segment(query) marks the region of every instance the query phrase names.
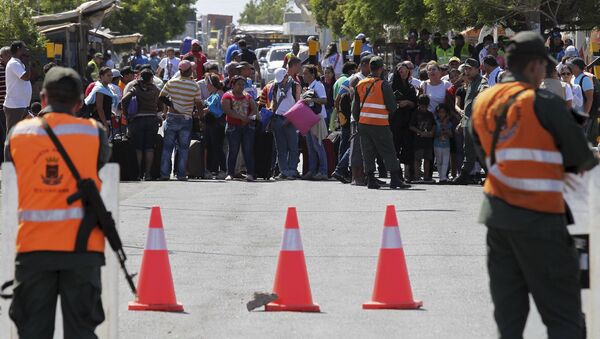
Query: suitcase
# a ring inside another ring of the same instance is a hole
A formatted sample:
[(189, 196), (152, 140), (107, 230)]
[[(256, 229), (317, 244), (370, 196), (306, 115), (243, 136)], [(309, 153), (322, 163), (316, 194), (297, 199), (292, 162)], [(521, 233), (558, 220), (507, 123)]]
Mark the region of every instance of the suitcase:
[(116, 135), (112, 140), (112, 153), (110, 162), (118, 163), (120, 166), (120, 181), (139, 181), (139, 172), (135, 148), (128, 138), (123, 135)]
[(268, 181), (273, 175), (273, 168), (272, 164), (273, 158), (273, 148), (274, 138), (272, 132), (262, 132), (262, 129), (257, 126), (257, 132), (255, 133), (254, 152), (254, 170), (255, 178), (261, 178)]
[(191, 140), (188, 153), (187, 170), (187, 174), (189, 178), (199, 179), (204, 177), (206, 168), (205, 157), (205, 151), (204, 144), (202, 140)]
[(322, 141), (326, 153), (327, 161), (327, 171), (328, 177), (332, 177), (331, 176), (334, 171), (336, 167), (336, 158), (337, 160), (334, 144), (331, 139), (327, 138)]

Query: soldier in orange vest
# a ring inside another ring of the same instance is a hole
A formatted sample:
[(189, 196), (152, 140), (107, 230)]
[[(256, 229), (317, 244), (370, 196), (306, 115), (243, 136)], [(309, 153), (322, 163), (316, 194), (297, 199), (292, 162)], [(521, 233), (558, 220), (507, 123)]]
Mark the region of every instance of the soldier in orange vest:
[(485, 196), (479, 220), (487, 226), (488, 266), (492, 299), (495, 307), (494, 314), (501, 338), (521, 338), (529, 310), (529, 294), (531, 294), (546, 326), (549, 338), (584, 338), (585, 326), (581, 305), (578, 256), (566, 226), (571, 218), (563, 197), (563, 177), (566, 172), (581, 173), (594, 167), (599, 162), (590, 150), (581, 129), (567, 110), (565, 101), (550, 92), (537, 89), (544, 77), (547, 64), (554, 61), (548, 55), (543, 39), (539, 34), (530, 31), (517, 34), (510, 42), (506, 50), (509, 75), (499, 84), (484, 92), (476, 99), (470, 129), (480, 161), (486, 164), (488, 176), (484, 186)]
[[(78, 237), (85, 215), (81, 200), (68, 205), (67, 198), (78, 191), (76, 181), (42, 125), (42, 117), (19, 122), (9, 133), (5, 152), (7, 161), (13, 162), (16, 170), (18, 190), (18, 229), (16, 242), (15, 283), (13, 299), (9, 314), (17, 327), (20, 338), (53, 338), (57, 295), (61, 296), (65, 338), (95, 338), (94, 329), (105, 320), (101, 299), (101, 285), (100, 268), (105, 263), (104, 250), (104, 234), (98, 226), (93, 227), (89, 235)], [(43, 109), (40, 113), (59, 139), (82, 177), (94, 180), (99, 189), (101, 184), (98, 175), (99, 169), (109, 160), (110, 150), (105, 129), (92, 119), (81, 119), (73, 116), (81, 108), (83, 100), (82, 80), (74, 70), (61, 67), (55, 67), (47, 73), (41, 94)]]
[(390, 84), (380, 78), (383, 71), (383, 59), (379, 57), (372, 57), (369, 64), (371, 72), (369, 76), (359, 82), (356, 88), (352, 109), (353, 114), (358, 123), (358, 128), (364, 163), (364, 170), (368, 177), (368, 189), (379, 189), (380, 185), (374, 175), (375, 167), (375, 159), (378, 154), (383, 158), (386, 168), (390, 170), (391, 175), (390, 188), (394, 189), (399, 188), (403, 189), (411, 187), (402, 180), (400, 164), (397, 158), (392, 134), (389, 125), (389, 115), (396, 111), (396, 102)]

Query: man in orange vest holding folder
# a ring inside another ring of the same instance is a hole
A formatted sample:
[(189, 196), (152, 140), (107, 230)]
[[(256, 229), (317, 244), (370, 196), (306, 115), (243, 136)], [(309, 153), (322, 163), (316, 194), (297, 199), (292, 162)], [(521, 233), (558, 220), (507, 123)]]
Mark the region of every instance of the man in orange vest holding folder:
[(537, 89), (545, 76), (547, 63), (556, 62), (549, 57), (542, 38), (537, 32), (520, 32), (511, 40), (506, 49), (509, 74), (501, 83), (484, 92), (476, 99), (470, 128), (480, 161), (486, 164), (488, 174), (484, 187), (485, 196), (479, 220), (487, 226), (488, 266), (492, 299), (495, 307), (494, 314), (501, 338), (522, 338), (529, 310), (529, 293), (533, 296), (550, 338), (585, 338), (585, 325), (581, 305), (578, 255), (566, 226), (573, 221), (563, 198), (563, 178), (566, 172), (581, 173), (594, 167), (598, 162), (588, 146), (582, 130), (567, 110), (565, 101), (550, 92)]
[(99, 169), (110, 159), (110, 149), (104, 128), (93, 120), (77, 118), (73, 116), (81, 107), (83, 100), (82, 80), (74, 70), (56, 66), (46, 74), (41, 95), (43, 109), (41, 113), (44, 117), (22, 121), (10, 131), (5, 151), (7, 161), (13, 162), (16, 170), (18, 190), (18, 229), (16, 242), (15, 283), (13, 299), (9, 313), (17, 327), (20, 338), (53, 338), (57, 294), (61, 296), (65, 338), (97, 338), (93, 331), (105, 319), (101, 299), (101, 282), (100, 269), (105, 263), (104, 251), (105, 237), (101, 229), (92, 222), (90, 233), (80, 234), (88, 214), (81, 200), (68, 203), (66, 199), (78, 192), (77, 181), (71, 173), (44, 126), (44, 120), (54, 133), (71, 159), (74, 166), (83, 178), (91, 178), (100, 189)]
[(405, 184), (401, 178), (401, 168), (397, 158), (389, 123), (389, 114), (396, 111), (396, 100), (390, 85), (386, 81), (381, 79), (384, 64), (382, 57), (372, 57), (369, 64), (371, 72), (369, 76), (359, 82), (356, 88), (352, 109), (353, 116), (358, 122), (358, 129), (364, 161), (364, 169), (368, 177), (368, 189), (379, 189), (380, 185), (374, 175), (375, 167), (375, 159), (378, 154), (383, 158), (386, 168), (390, 170), (391, 174), (390, 189), (402, 188), (409, 188), (410, 185)]

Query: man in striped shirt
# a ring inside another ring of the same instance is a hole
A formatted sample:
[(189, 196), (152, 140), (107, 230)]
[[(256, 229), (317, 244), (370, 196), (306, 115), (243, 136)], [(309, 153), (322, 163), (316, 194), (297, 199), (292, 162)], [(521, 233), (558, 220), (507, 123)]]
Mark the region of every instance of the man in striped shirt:
[[(5, 114), (3, 110), (3, 106), (6, 93), (6, 75), (5, 71), (7, 62), (11, 59), (10, 47), (2, 47), (0, 50), (0, 145), (4, 145), (5, 138), (8, 131), (6, 129), (6, 121)], [(4, 156), (3, 152), (0, 152), (0, 163), (4, 162)]]
[(187, 180), (186, 173), (188, 153), (192, 130), (192, 116), (195, 106), (202, 107), (202, 99), (200, 86), (192, 79), (194, 64), (186, 60), (182, 60), (179, 64), (180, 77), (175, 77), (167, 82), (160, 93), (160, 98), (168, 107), (168, 111), (164, 127), (164, 143), (161, 164), (161, 180), (169, 180), (172, 166), (171, 157), (176, 144), (178, 145), (178, 161), (176, 168), (177, 179), (181, 181)]

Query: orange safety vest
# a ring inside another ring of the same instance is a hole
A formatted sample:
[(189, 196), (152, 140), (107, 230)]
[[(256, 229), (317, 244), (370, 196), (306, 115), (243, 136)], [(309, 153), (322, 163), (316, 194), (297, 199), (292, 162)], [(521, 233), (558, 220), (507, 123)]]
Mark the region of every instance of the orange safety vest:
[[(76, 181), (44, 129), (39, 118), (19, 122), (12, 131), (10, 139), (10, 153), (16, 170), (18, 190), (18, 218), (19, 222), (16, 245), (17, 253), (40, 251), (50, 251), (71, 252), (75, 250), (76, 238), (84, 213), (81, 201), (76, 201), (72, 205), (67, 204), (67, 198), (77, 191)], [(100, 143), (98, 124), (93, 119), (80, 119), (67, 114), (51, 113), (44, 115), (44, 117), (65, 148), (82, 178), (91, 178), (101, 187), (97, 166), (98, 162)], [(104, 235), (100, 228), (96, 227), (92, 231), (87, 243), (87, 250), (93, 252), (104, 252)]]
[[(511, 82), (497, 85), (481, 93), (475, 102), (472, 118), (473, 127), (485, 152), (488, 174), (483, 191), (488, 195), (499, 198), (511, 205), (535, 211), (549, 213), (565, 213), (563, 195), (563, 158), (555, 143), (553, 136), (541, 125), (534, 110), (535, 91), (530, 85), (519, 82)], [(496, 125), (496, 116), (500, 114), (507, 102), (516, 94), (523, 90), (508, 110), (505, 127), (501, 131), (496, 145), (495, 156), (496, 162), (492, 165), (490, 160), (491, 146)]]
[[(379, 83), (382, 79), (371, 77), (367, 77), (359, 82), (356, 87), (362, 107), (360, 111), (359, 123), (367, 125), (385, 126), (389, 125), (389, 112), (385, 105), (382, 87)], [(365, 98), (366, 92), (369, 87), (372, 87), (366, 99)]]

